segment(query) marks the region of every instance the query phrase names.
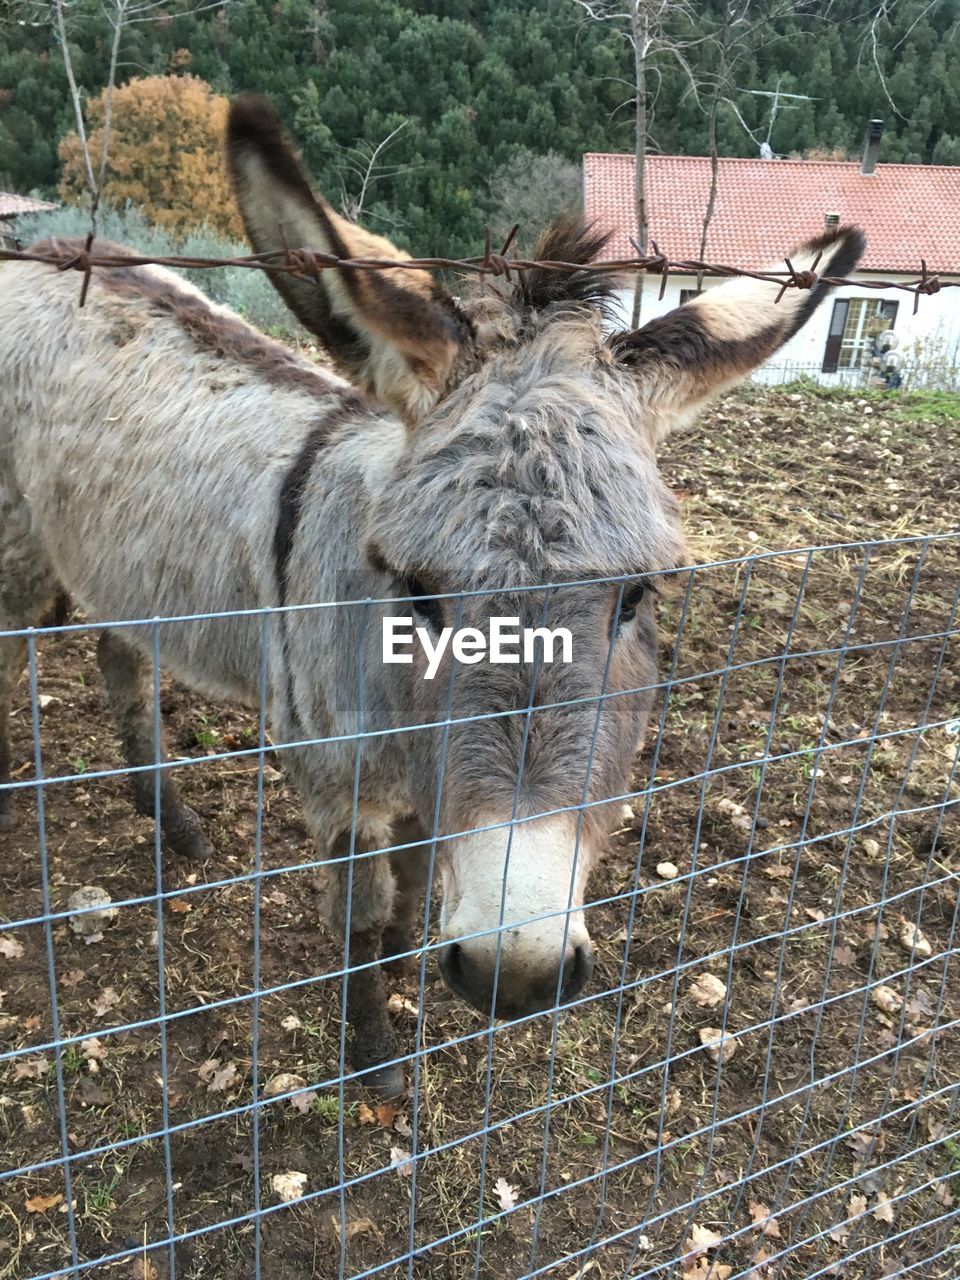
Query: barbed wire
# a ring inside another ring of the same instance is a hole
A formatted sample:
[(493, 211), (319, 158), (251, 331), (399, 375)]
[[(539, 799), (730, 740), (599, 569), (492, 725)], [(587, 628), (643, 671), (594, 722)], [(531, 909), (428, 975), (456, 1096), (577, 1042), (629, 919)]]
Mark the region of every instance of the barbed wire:
[[(459, 258), (438, 256), (417, 258), (345, 257), (306, 247), (227, 257), (122, 253), (94, 249), (94, 236), (88, 235), (83, 249), (57, 248), (55, 237), (52, 246), (41, 250), (0, 248), (0, 261), (42, 262), (64, 271), (77, 270), (84, 275), (81, 306), (85, 300), (93, 268), (113, 269), (145, 265), (194, 270), (235, 268), (318, 278), (326, 270), (448, 270), (485, 277), (505, 277), (534, 270), (568, 273), (589, 272), (616, 275), (643, 273), (660, 277), (659, 299), (663, 298), (670, 273), (718, 278), (745, 278), (780, 285), (777, 303), (789, 288), (809, 290), (821, 283), (833, 286), (850, 285), (849, 278), (817, 274), (818, 257), (811, 269), (797, 270), (787, 257), (784, 270), (755, 270), (692, 259), (672, 259), (660, 251), (656, 242), (651, 242), (653, 252), (632, 257), (596, 261), (588, 264), (507, 255), (518, 229), (515, 225), (499, 251), (493, 251), (488, 231), (483, 254)], [(921, 257), (918, 278), (908, 281), (884, 279), (856, 280), (856, 287), (871, 290), (893, 289), (914, 295), (913, 314), (917, 312), (920, 297), (933, 295), (946, 288), (960, 287), (960, 272), (930, 272), (925, 258)], [(958, 279), (944, 279), (941, 275), (956, 275)]]

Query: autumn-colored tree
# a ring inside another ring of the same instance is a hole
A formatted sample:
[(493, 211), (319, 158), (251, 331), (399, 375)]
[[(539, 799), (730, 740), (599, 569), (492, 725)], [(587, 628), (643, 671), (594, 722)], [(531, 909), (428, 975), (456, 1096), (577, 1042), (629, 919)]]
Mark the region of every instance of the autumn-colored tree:
[[(228, 106), (227, 98), (214, 94), (203, 80), (188, 76), (154, 76), (132, 80), (115, 90), (103, 198), (116, 205), (134, 204), (151, 220), (178, 235), (204, 222), (232, 238), (242, 238), (242, 227), (229, 185), (223, 153), (223, 138)], [(60, 142), (59, 153), (62, 164), (60, 194), (66, 202), (79, 202), (86, 190), (85, 169), (79, 136), (72, 131)], [(106, 91), (87, 103), (88, 139), (94, 174), (100, 170)]]

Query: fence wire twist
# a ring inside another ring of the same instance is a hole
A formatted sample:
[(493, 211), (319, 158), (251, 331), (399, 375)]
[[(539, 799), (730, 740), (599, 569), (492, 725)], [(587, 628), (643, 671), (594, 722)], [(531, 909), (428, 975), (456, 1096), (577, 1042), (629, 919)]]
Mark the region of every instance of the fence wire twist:
[[(661, 608), (671, 648), (660, 679), (611, 689), (615, 636), (611, 634), (598, 688), (586, 698), (541, 698), (542, 663), (533, 662), (525, 697), (511, 708), (458, 715), (451, 663), (439, 720), (386, 726), (370, 722), (365, 637), (394, 598), (108, 622), (147, 639), (153, 762), (136, 767), (63, 768), (67, 747), (48, 725), (70, 718), (43, 697), (45, 654), (82, 640), (92, 623), (0, 633), (28, 641), (25, 763), (0, 790), (36, 807), (9, 841), (0, 974), (19, 1013), (0, 1017), (0, 1108), (10, 1140), (0, 1181), (19, 1234), (0, 1273), (41, 1280), (138, 1265), (137, 1276), (215, 1274), (223, 1250), (241, 1254), (258, 1280), (285, 1250), (312, 1259), (313, 1274), (358, 1280), (379, 1275), (547, 1275), (738, 1280), (799, 1276), (956, 1275), (960, 1177), (960, 991), (952, 970), (960, 909), (956, 871), (960, 695), (957, 665), (960, 533), (768, 552), (685, 568)], [(383, 1065), (353, 1068), (346, 1030), (351, 987), (380, 966), (351, 925), (355, 877), (372, 859), (427, 853), (425, 919), (393, 958), (413, 962), (415, 978), (398, 979), (392, 997), (406, 1047), (389, 1061), (412, 1085), (402, 1103), (375, 1105), (363, 1086)], [(240, 739), (206, 755), (165, 760), (162, 749), (164, 628), (254, 622), (259, 631), (260, 702)], [(226, 875), (221, 852), (191, 872), (165, 852), (159, 822), (152, 831), (153, 891), (145, 889), (149, 859), (137, 845), (113, 865), (88, 849), (85, 861), (112, 890), (109, 904), (68, 902), (74, 845), (116, 835), (111, 786), (122, 777), (150, 775), (158, 814), (173, 770), (208, 800), (253, 786), (253, 820), (240, 828)], [(357, 703), (350, 732), (272, 742), (268, 730), (274, 628), (291, 615), (359, 609)], [(584, 991), (565, 996), (561, 970), (545, 1010), (495, 1019), (504, 937), (560, 918), (563, 956), (577, 912), (578, 865), (590, 820), (623, 810), (607, 864), (583, 906), (598, 953), (597, 973)], [(273, 765), (324, 749), (352, 751), (349, 840), (342, 852), (291, 855), (271, 833), (288, 823)], [(435, 797), (418, 839), (362, 840), (364, 760), (377, 745), (419, 734), (440, 735)], [(460, 829), (443, 825), (451, 735), (496, 723), (517, 730), (518, 762), (509, 815)], [(495, 925), (442, 938), (432, 897), (458, 839), (503, 831), (507, 841)], [(558, 816), (574, 824), (574, 854), (557, 908), (509, 918), (507, 887), (516, 833)], [(529, 810), (523, 793), (536, 718), (572, 708), (590, 713), (586, 770), (566, 801)], [(592, 789), (602, 715), (621, 698), (653, 697), (648, 741), (629, 791), (597, 796)], [(443, 947), (495, 938), (493, 997), (484, 1016), (458, 1009), (429, 977)], [(321, 938), (311, 923), (312, 876), (333, 870), (345, 880), (343, 936)], [(228, 982), (203, 950), (204, 935), (232, 945)], [(102, 794), (102, 809), (70, 823), (78, 789)], [(544, 626), (551, 600), (582, 583), (535, 585)], [(83, 946), (88, 918), (102, 925), (102, 960)], [(467, 602), (489, 591), (452, 593), (458, 627)], [(613, 591), (619, 607), (628, 578), (595, 578)], [(95, 970), (101, 993), (92, 1001), (80, 963)], [(286, 954), (299, 921), (309, 942)], [(34, 1011), (44, 983), (47, 1013)]]

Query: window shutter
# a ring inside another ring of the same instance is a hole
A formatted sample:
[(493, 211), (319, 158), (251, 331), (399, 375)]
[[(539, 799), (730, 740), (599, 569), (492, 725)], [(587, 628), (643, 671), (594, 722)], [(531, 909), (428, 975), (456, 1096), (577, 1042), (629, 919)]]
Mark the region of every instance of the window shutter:
[(826, 342), (822, 367), (822, 372), (835, 372), (838, 368), (842, 339), (848, 311), (848, 299), (835, 300)]
[(883, 300), (880, 304), (880, 314), (888, 321), (890, 328), (894, 327), (899, 305), (898, 300)]

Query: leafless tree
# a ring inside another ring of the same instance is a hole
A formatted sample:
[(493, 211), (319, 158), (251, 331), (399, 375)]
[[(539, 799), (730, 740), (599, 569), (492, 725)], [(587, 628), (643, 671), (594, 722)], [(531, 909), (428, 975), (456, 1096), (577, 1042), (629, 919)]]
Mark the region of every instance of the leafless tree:
[(540, 154), (521, 147), (503, 164), (493, 171), (487, 183), (485, 210), (494, 237), (504, 236), (514, 224), (520, 225), (516, 243), (532, 250), (533, 238), (563, 210), (579, 207), (582, 201), (582, 171), (579, 165), (552, 151)]
[(356, 146), (344, 149), (341, 161), (341, 168), (359, 181), (359, 189), (356, 197), (348, 194), (346, 183), (341, 177), (341, 212), (350, 220), (356, 222), (362, 217), (368, 192), (377, 181), (397, 175), (410, 167), (406, 165), (389, 166), (381, 163), (381, 158), (409, 121), (405, 119), (376, 145), (360, 141)]
[[(646, 179), (646, 156), (648, 152), (651, 108), (665, 62), (679, 68), (692, 92), (697, 96), (699, 82), (690, 61), (692, 49), (704, 44), (709, 37), (695, 33), (696, 8), (689, 0), (574, 0), (590, 20), (608, 24), (620, 32), (632, 50), (633, 72), (630, 101), (634, 106), (635, 176), (634, 181), (635, 245), (642, 256), (648, 252), (649, 230), (649, 210)], [(638, 273), (634, 291), (632, 326), (637, 327), (642, 307), (643, 275)]]
[[(781, 92), (779, 80), (775, 92), (747, 89), (739, 83), (739, 74), (745, 61), (768, 41), (777, 38), (775, 23), (789, 12), (801, 12), (811, 7), (811, 0), (760, 0), (729, 0), (720, 23), (711, 36), (712, 56), (710, 69), (701, 74), (701, 99), (705, 108), (707, 124), (707, 148), (711, 169), (711, 181), (702, 223), (698, 258), (702, 261), (706, 259), (709, 228), (715, 211), (719, 177), (719, 154), (717, 128), (721, 111), (729, 110), (758, 147), (763, 158), (773, 158), (772, 135), (778, 112), (794, 100), (813, 101), (810, 96)], [(735, 100), (740, 92), (770, 97), (771, 102), (766, 135), (762, 140), (746, 123)], [(697, 279), (698, 292), (702, 287), (702, 272)]]

